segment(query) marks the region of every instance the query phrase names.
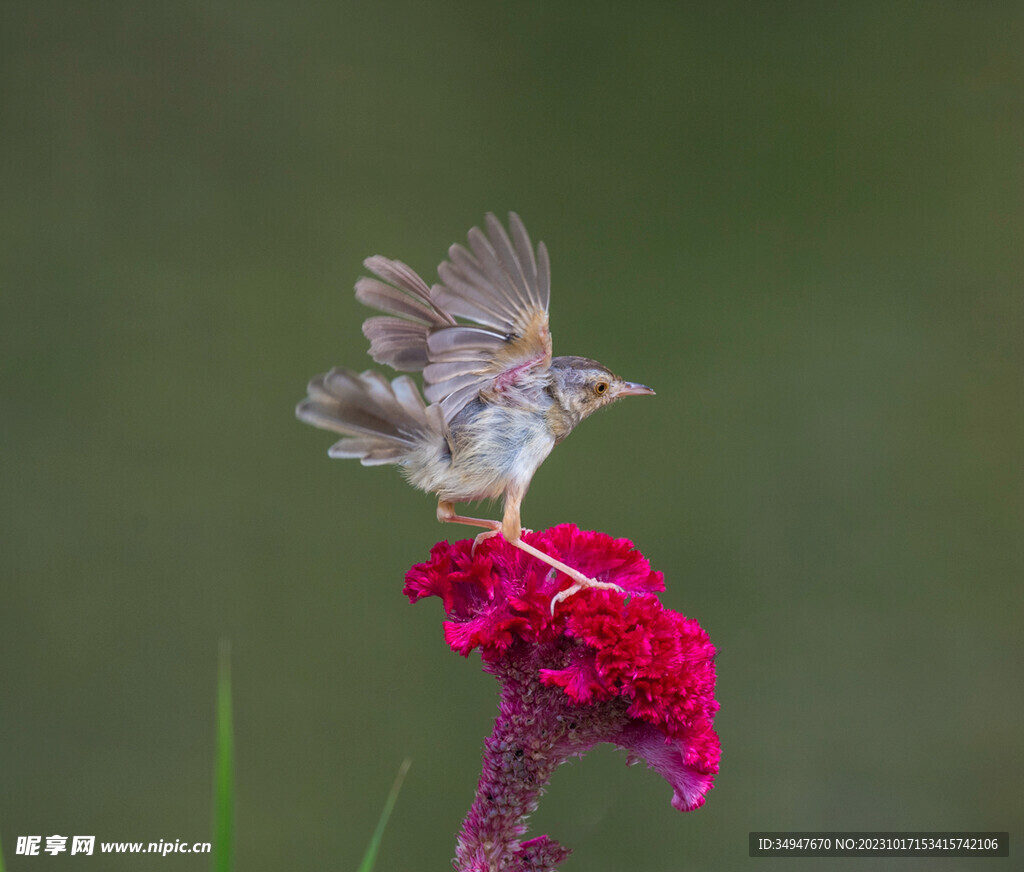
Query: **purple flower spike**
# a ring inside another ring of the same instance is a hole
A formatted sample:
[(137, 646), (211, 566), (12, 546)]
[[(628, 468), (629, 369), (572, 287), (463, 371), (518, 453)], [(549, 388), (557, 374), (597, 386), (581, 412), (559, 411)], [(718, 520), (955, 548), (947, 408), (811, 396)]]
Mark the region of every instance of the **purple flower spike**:
[(719, 705), (715, 700), (714, 646), (698, 623), (663, 607), (655, 594), (664, 589), (662, 577), (628, 541), (564, 525), (524, 536), (526, 541), (600, 581), (613, 582), (625, 591), (585, 589), (550, 611), (551, 598), (572, 581), (497, 537), (484, 541), (473, 556), (471, 540), (437, 543), (428, 562), (413, 567), (406, 576), (405, 592), (412, 602), (431, 595), (441, 597), (446, 612), (445, 639), (453, 650), (465, 656), (479, 647), (485, 668), (502, 683), (500, 709), (492, 734), (485, 742), (483, 769), (473, 804), (463, 824), (453, 865), (458, 872), (543, 872), (556, 869), (570, 852), (546, 836), (522, 841), (526, 822), (556, 766), (604, 741), (628, 750), (630, 764), (642, 758), (668, 781), (673, 790), (672, 805), (682, 812), (700, 808), (719, 768), (720, 745), (711, 723)]

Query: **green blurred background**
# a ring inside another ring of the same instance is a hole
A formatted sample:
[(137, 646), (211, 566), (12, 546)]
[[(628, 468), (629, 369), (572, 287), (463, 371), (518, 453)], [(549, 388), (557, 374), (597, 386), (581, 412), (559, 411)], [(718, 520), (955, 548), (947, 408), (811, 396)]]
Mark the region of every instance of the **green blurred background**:
[[(292, 417), (308, 377), (333, 365), (369, 366), (352, 285), (370, 253), (402, 258), (426, 276), (484, 212), (516, 210), (552, 253), (555, 352), (585, 354), (657, 389), (656, 399), (627, 401), (586, 423), (540, 470), (524, 509), (531, 528), (568, 521), (633, 539), (667, 578), (666, 604), (700, 620), (718, 646), (722, 770), (704, 810), (678, 815), (665, 782), (607, 746), (559, 771), (531, 826), (575, 849), (564, 870), (787, 869), (788, 861), (747, 859), (748, 830), (1010, 830), (1017, 858), (1024, 832), (1021, 627), (1024, 572), (1024, 199), (1024, 10), (1019, 3), (643, 3), (463, 3), (5, 3), (1, 15), (0, 273), (2, 606), (0, 613), (0, 832), (9, 869), (205, 870), (206, 858), (15, 858), (17, 835), (92, 834), (99, 840), (207, 840), (210, 832), (217, 647), (222, 636), (232, 643), (237, 744), (238, 870), (355, 869), (401, 759), (414, 760), (384, 843), (379, 869), (446, 870), (495, 712), (496, 684), (443, 645), (439, 602), (406, 604), (402, 573), (440, 538), (473, 533), (436, 524), (433, 501), (385, 471), (327, 459), (330, 438)], [(900, 870), (938, 868), (935, 861), (901, 861)]]

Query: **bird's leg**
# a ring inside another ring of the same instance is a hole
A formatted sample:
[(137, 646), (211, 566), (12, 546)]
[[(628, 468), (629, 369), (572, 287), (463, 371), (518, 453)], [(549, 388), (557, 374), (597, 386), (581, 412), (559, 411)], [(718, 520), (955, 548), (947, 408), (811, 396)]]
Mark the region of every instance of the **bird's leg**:
[(504, 506), (504, 515), (500, 530), (507, 541), (514, 546), (569, 576), (575, 582), (571, 586), (555, 595), (551, 602), (551, 612), (553, 616), (557, 604), (564, 601), (585, 588), (611, 589), (621, 592), (621, 588), (615, 584), (598, 581), (594, 579), (524, 542), (521, 537), (522, 531), (520, 513), (520, 505), (525, 493), (511, 488), (506, 490)]
[(439, 501), (437, 511), (438, 521), (455, 523), (488, 528), (485, 532), (479, 534), (475, 537), (471, 552), (474, 553), (477, 546), (483, 541), (501, 533), (501, 522), (495, 520), (474, 518), (457, 515), (453, 502)]

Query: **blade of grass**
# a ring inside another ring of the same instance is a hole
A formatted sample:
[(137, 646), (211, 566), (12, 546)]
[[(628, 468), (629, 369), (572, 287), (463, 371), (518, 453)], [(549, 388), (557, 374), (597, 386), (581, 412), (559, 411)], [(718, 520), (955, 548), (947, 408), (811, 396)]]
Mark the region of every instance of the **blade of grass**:
[(234, 754), (230, 662), (230, 645), (222, 639), (219, 652), (216, 719), (217, 743), (215, 769), (215, 803), (213, 828), (212, 872), (232, 872), (234, 864)]
[(366, 852), (357, 872), (371, 872), (376, 861), (377, 854), (387, 823), (396, 801), (406, 774), (411, 764), (411, 759), (405, 758), (399, 769)]
[(2, 844), (0, 844), (0, 872), (3, 872), (4, 869), (3, 858)]

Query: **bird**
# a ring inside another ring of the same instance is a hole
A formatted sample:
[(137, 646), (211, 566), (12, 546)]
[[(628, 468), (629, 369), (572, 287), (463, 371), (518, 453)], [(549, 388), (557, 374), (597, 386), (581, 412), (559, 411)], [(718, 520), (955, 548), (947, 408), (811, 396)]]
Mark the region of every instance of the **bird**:
[[(390, 380), (374, 369), (360, 372), (337, 367), (312, 379), (295, 413), (300, 420), (344, 436), (329, 449), (329, 457), (359, 459), (364, 466), (396, 464), (412, 486), (437, 496), (437, 520), (485, 528), (473, 545), (495, 535), (569, 576), (573, 583), (553, 598), (551, 608), (585, 588), (619, 588), (589, 577), (522, 540), (521, 506), (534, 474), (553, 449), (586, 417), (623, 397), (655, 394), (650, 387), (622, 379), (598, 361), (580, 356), (553, 356), (549, 317), (551, 276), (548, 252), (542, 241), (534, 248), (521, 218), (511, 211), (507, 231), (493, 213), (486, 214), (483, 230), (474, 226), (467, 234), (468, 247), (455, 243), (438, 269), (439, 282), (430, 286), (407, 264), (375, 254), (362, 263), (372, 275), (359, 278), (354, 288), (358, 301), (384, 314), (368, 318), (362, 326), (372, 359), (402, 373), (423, 372), (423, 396), (408, 374)], [(455, 505), (502, 498), (502, 520), (459, 515)]]

